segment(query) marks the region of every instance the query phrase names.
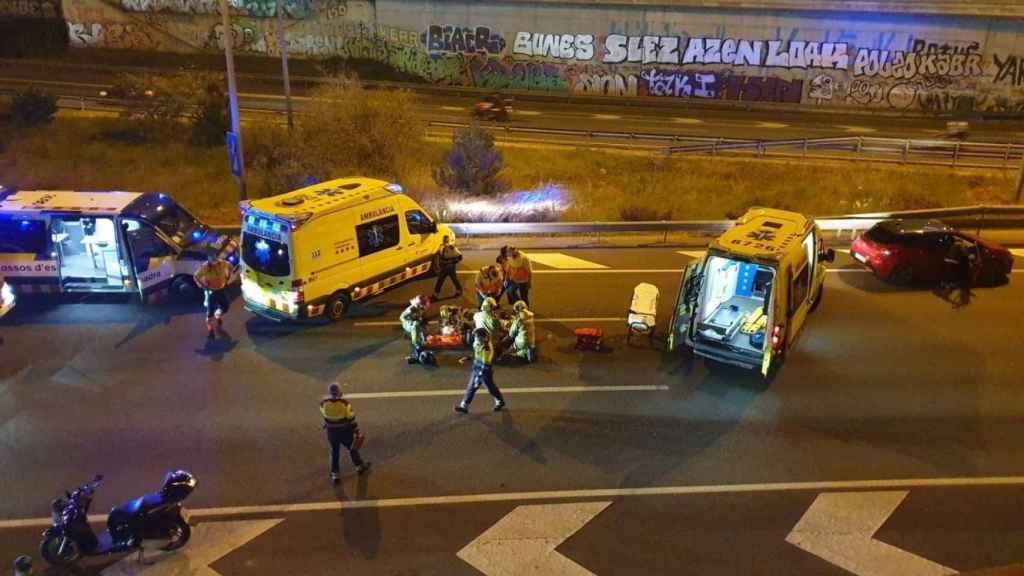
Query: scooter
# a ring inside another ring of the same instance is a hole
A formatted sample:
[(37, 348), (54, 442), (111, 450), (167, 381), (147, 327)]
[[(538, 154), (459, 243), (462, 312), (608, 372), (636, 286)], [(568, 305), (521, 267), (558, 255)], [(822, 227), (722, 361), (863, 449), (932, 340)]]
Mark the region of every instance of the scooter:
[(40, 547), (40, 554), (50, 565), (60, 567), (73, 567), (82, 557), (126, 553), (138, 550), (140, 562), (142, 558), (144, 540), (158, 540), (164, 543), (157, 548), (166, 552), (177, 549), (187, 544), (191, 534), (187, 511), (182, 507), (182, 502), (196, 487), (196, 478), (185, 470), (167, 472), (161, 490), (129, 501), (111, 510), (107, 520), (107, 529), (97, 535), (88, 524), (88, 513), (96, 490), (103, 481), (103, 475), (97, 474), (93, 480), (51, 502), (53, 525), (44, 531)]

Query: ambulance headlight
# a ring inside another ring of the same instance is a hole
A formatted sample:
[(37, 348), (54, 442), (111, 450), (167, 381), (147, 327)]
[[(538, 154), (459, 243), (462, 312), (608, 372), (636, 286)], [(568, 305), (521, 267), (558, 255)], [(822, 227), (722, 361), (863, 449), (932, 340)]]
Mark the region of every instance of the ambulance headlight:
[(0, 287), (0, 303), (6, 304), (14, 301), (14, 294), (9, 284), (5, 283)]

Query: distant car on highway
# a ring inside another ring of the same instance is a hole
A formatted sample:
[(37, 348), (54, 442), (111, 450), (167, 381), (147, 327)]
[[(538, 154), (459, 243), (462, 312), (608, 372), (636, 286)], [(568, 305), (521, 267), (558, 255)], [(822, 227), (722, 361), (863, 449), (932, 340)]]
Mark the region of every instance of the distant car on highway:
[(996, 244), (976, 238), (936, 220), (882, 220), (853, 241), (850, 251), (851, 256), (874, 272), (877, 277), (897, 285), (938, 282), (947, 279), (951, 267), (946, 259), (954, 243), (961, 243), (975, 258), (974, 265), (978, 267), (977, 281), (984, 284), (994, 284), (1005, 280), (1013, 267), (1013, 256), (1008, 250)]
[(499, 121), (509, 121), (513, 108), (511, 98), (504, 98), (497, 94), (484, 97), (475, 103), (473, 110), (474, 117), (481, 119), (487, 119)]

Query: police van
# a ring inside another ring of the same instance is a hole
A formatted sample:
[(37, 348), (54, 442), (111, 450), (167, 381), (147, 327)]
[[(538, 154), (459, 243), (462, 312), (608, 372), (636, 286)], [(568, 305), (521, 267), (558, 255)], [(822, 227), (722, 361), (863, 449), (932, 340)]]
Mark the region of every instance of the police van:
[(277, 320), (296, 320), (324, 316), (333, 321), (342, 318), (351, 303), (369, 298), (406, 281), (428, 273), (444, 235), (454, 238), (450, 228), (434, 221), (422, 207), (404, 193), (399, 185), (373, 179), (356, 177), (332, 180), (276, 196), (242, 203), (242, 292), (247, 308), (265, 317)]
[(706, 254), (685, 268), (671, 324), (668, 348), (672, 350), (681, 347), (710, 360), (757, 370), (767, 377), (796, 343), (809, 313), (816, 309), (822, 298), (826, 263), (834, 260), (834, 250), (825, 250), (820, 230), (812, 219), (797, 213), (756, 207), (736, 221), (735, 225), (710, 244)]
[(197, 297), (199, 292), (191, 277), (211, 252), (219, 255), (237, 264), (237, 241), (212, 230), (165, 194), (116, 191), (18, 191), (0, 197), (0, 274), (17, 294), (55, 294), (120, 293), (139, 296), (143, 301), (156, 300), (170, 292), (183, 298)]

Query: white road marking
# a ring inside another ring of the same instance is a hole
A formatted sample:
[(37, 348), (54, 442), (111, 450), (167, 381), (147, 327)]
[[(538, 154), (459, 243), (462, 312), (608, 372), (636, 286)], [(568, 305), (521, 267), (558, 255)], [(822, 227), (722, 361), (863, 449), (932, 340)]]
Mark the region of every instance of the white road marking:
[(907, 496), (907, 491), (824, 493), (818, 496), (786, 538), (786, 541), (824, 560), (858, 576), (937, 576), (957, 573), (954, 570), (873, 538), (873, 536)]
[[(625, 322), (626, 317), (574, 317), (572, 318), (535, 318), (534, 323), (568, 323), (591, 322)], [(355, 326), (399, 326), (401, 321), (357, 321), (352, 324)], [(436, 320), (429, 323), (436, 323)]]
[(671, 120), (676, 123), (692, 125), (701, 124), (703, 123), (703, 120), (697, 118), (679, 117), (675, 117)]
[(773, 129), (779, 129), (788, 127), (789, 125), (783, 123), (769, 122), (758, 122), (756, 127), (760, 128)]
[(444, 105), (439, 107), (441, 110), (452, 111), (464, 111), (467, 109), (463, 107), (448, 106)]
[[(602, 392), (643, 392), (666, 391), (671, 388), (664, 385), (625, 385), (621, 386), (563, 386), (541, 387), (501, 387), (502, 394), (540, 394), (563, 393)], [(377, 399), (414, 398), (448, 396), (462, 396), (465, 391), (465, 388), (455, 389), (381, 392), (351, 393), (346, 393), (344, 397), (352, 399)]]
[(457, 552), (457, 556), (487, 576), (595, 576), (590, 571), (558, 552), (556, 548), (610, 505), (611, 501), (603, 501), (519, 506)]
[(538, 116), (544, 114), (540, 111), (528, 110), (514, 110), (514, 114), (518, 115), (529, 116)]
[(857, 268), (827, 268), (825, 273), (872, 273), (872, 271), (867, 269)]
[(1013, 248), (1009, 249), (1011, 253), (1017, 256), (1024, 256), (1024, 248)]
[(163, 553), (146, 559), (154, 564), (139, 564), (134, 553), (102, 571), (101, 576), (174, 576), (186, 574), (201, 576), (220, 576), (209, 565), (249, 542), (281, 522), (283, 518), (269, 519), (213, 522), (202, 522), (192, 529), (192, 538), (187, 546), (180, 551)]
[(688, 256), (695, 259), (703, 257), (707, 252), (702, 250), (701, 251), (691, 250), (680, 250), (675, 252), (677, 253)]
[[(665, 496), (812, 491), (836, 491), (905, 489), (932, 487), (1024, 486), (1024, 476), (996, 476), (989, 477), (915, 478), (732, 484), (664, 486), (633, 488), (580, 489), (576, 490), (488, 493), (442, 496), (403, 497), (398, 498), (316, 502), (188, 509), (193, 518), (222, 517), (262, 514), (280, 514), (360, 508), (382, 508), (481, 503), (490, 502), (608, 499), (637, 496)], [(0, 529), (50, 526), (53, 520), (48, 517), (0, 521)], [(105, 522), (106, 514), (89, 515), (89, 522)]]
[(592, 116), (594, 119), (613, 120), (621, 119), (621, 116), (612, 114), (593, 114)]
[[(681, 272), (681, 269), (671, 268), (673, 269), (590, 269), (568, 270), (534, 270), (532, 274), (604, 274), (659, 274), (670, 273), (675, 274)], [(478, 271), (468, 270), (459, 270), (457, 273), (461, 275), (475, 275)]]
[(524, 252), (530, 260), (557, 269), (607, 269), (607, 266), (558, 252)]
[(866, 127), (857, 126), (837, 125), (838, 128), (842, 128), (845, 132), (854, 133), (872, 133), (877, 132), (877, 129)]

